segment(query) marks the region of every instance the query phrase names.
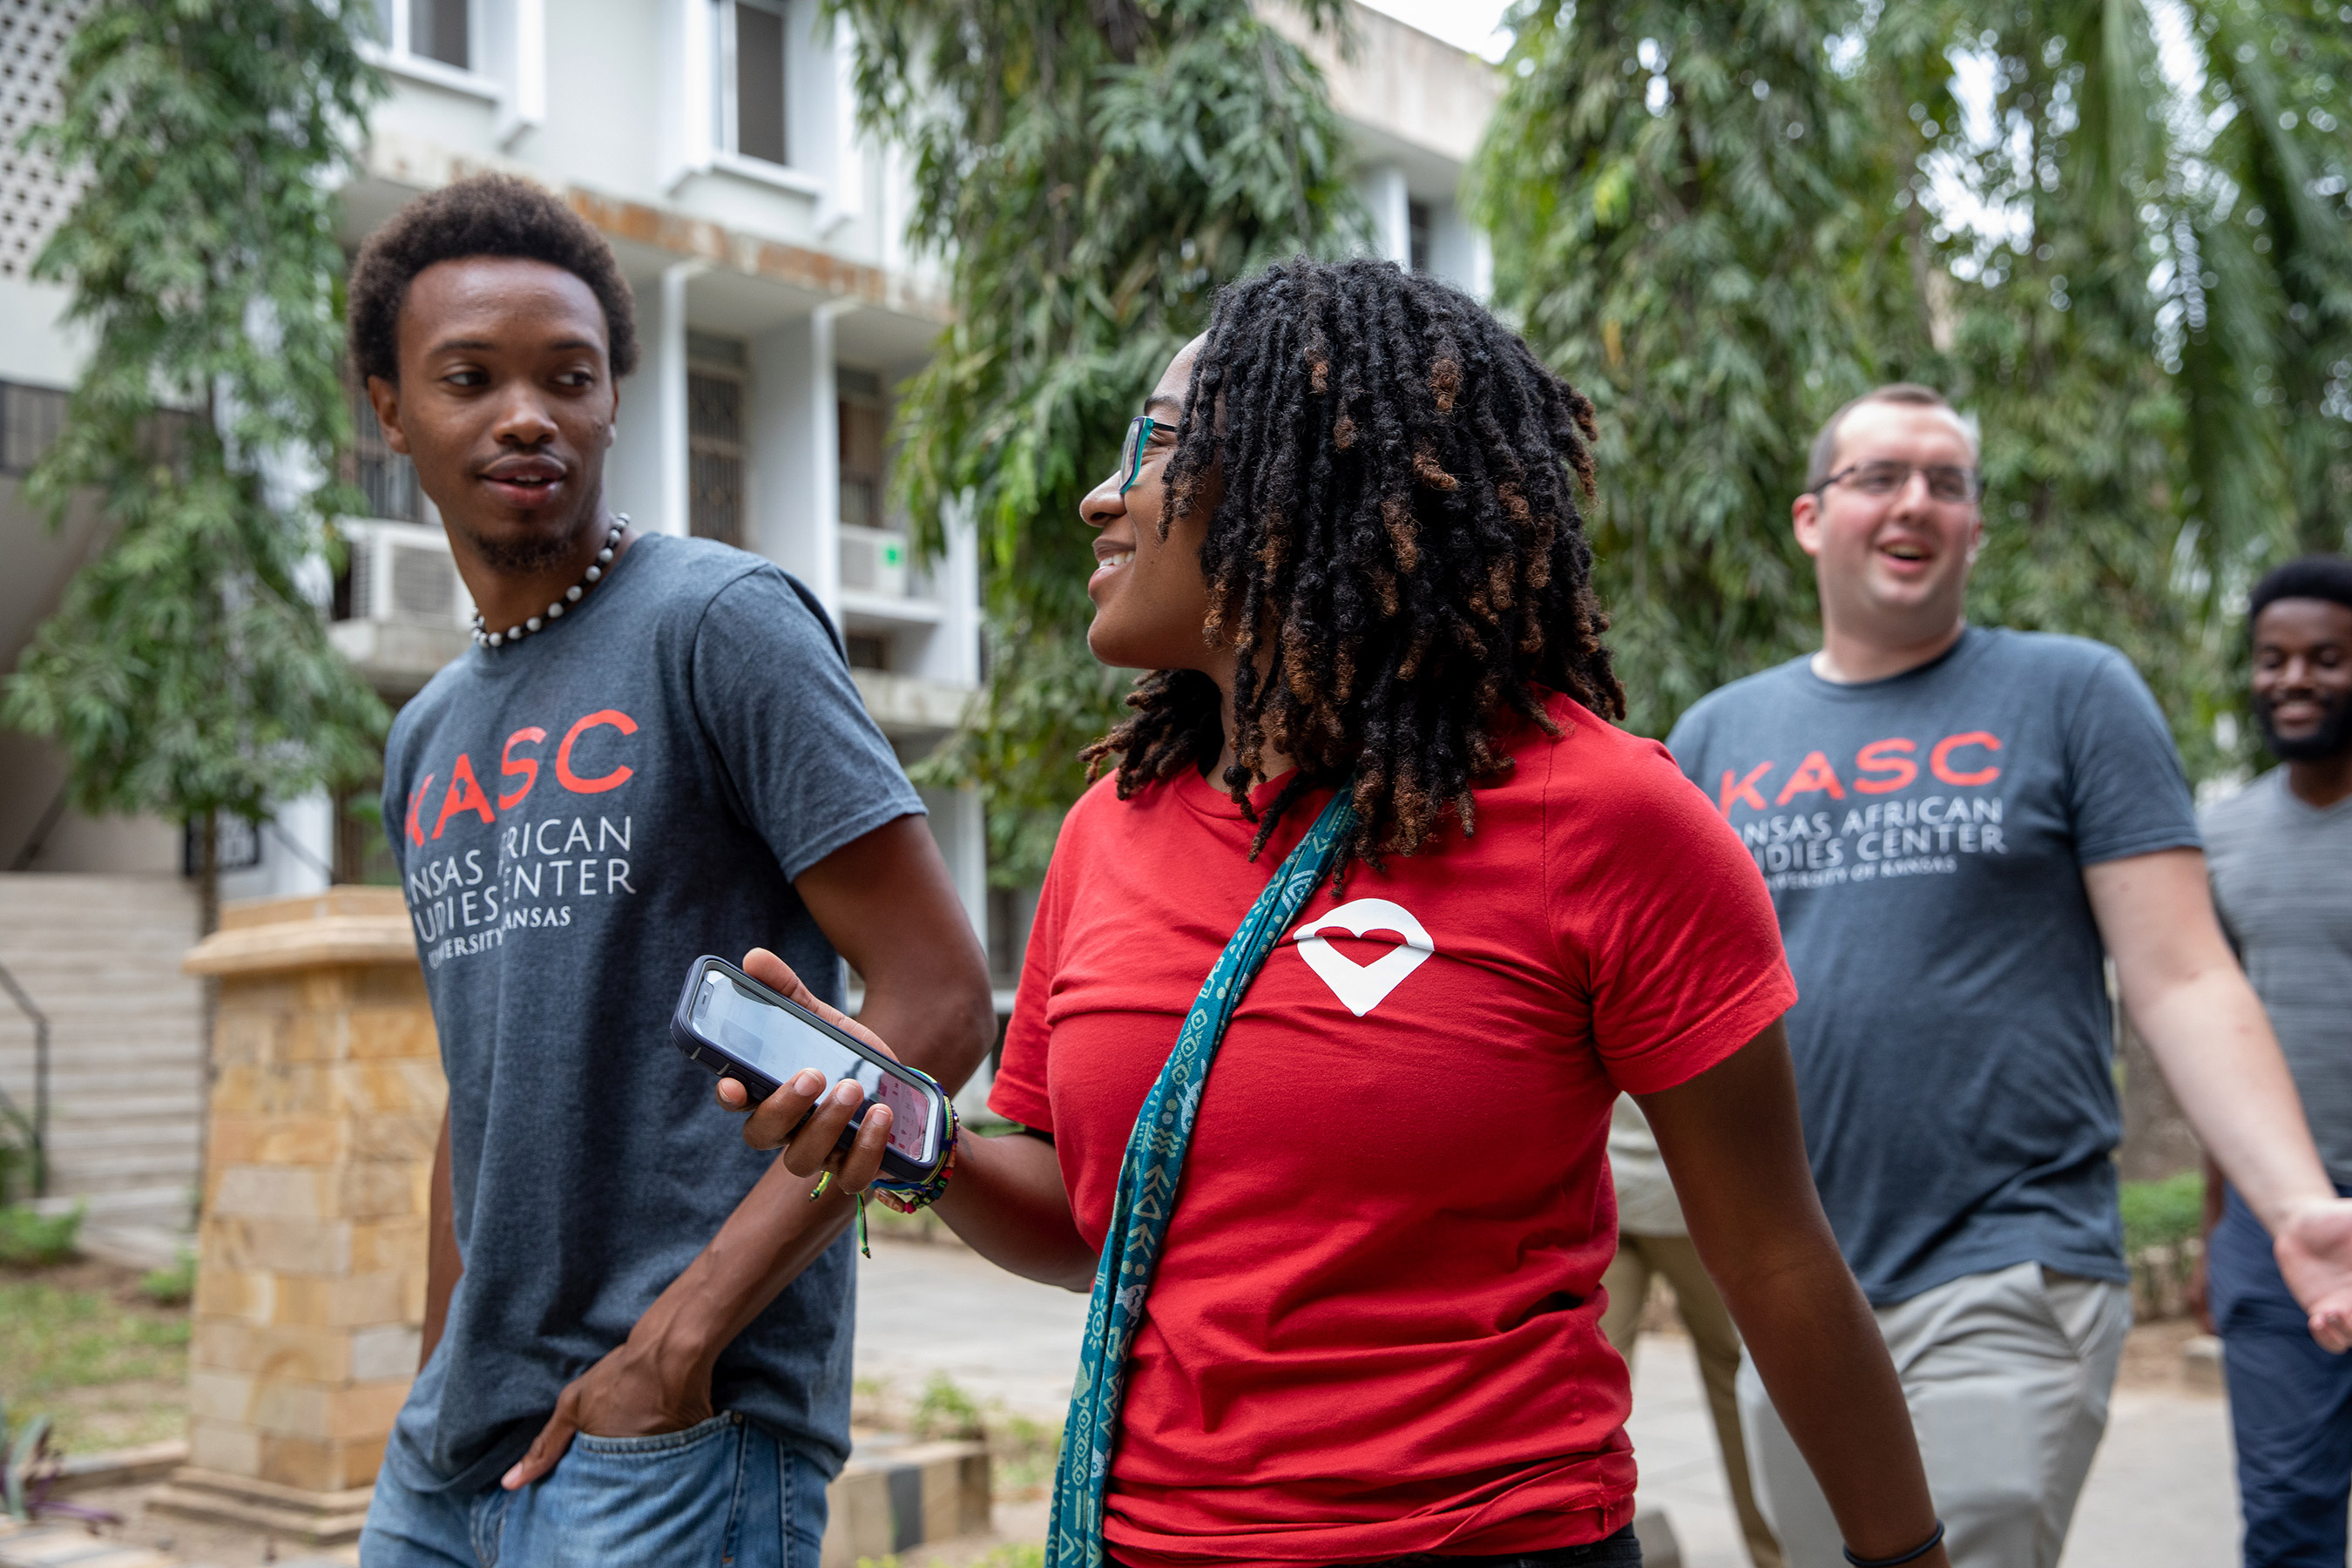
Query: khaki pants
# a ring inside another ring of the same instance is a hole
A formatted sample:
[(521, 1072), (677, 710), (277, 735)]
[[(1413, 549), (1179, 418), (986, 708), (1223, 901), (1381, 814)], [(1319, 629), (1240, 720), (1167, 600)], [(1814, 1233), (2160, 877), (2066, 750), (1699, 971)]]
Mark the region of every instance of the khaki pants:
[[(2057, 1274), (2029, 1262), (1989, 1274), (1965, 1277), (1874, 1312), (1904, 1389), (1934, 1499), (1948, 1529), (1947, 1548), (1955, 1568), (2054, 1568), (2102, 1433), (2131, 1314), (2128, 1289), (2121, 1284)], [(1843, 1568), (1842, 1542), (1828, 1505), (1751, 1366), (1738, 1373), (1738, 1393), (1766, 1510), (1795, 1568)]]
[(1742, 1533), (1755, 1568), (1782, 1568), (1782, 1553), (1755, 1499), (1734, 1387), (1742, 1355), (1738, 1331), (1688, 1237), (1621, 1235), (1619, 1251), (1601, 1280), (1608, 1299), (1601, 1322), (1602, 1333), (1632, 1367), (1642, 1312), (1654, 1276), (1664, 1276), (1674, 1289), (1681, 1320), (1692, 1337)]

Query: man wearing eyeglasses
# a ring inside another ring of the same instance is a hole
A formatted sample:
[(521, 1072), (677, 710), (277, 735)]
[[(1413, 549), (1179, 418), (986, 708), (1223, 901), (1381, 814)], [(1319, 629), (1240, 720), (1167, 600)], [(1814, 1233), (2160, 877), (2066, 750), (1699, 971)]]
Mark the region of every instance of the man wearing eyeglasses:
[[(1667, 742), (1681, 765), (1739, 832), (1768, 878), (1801, 999), (1787, 1018), (1811, 1165), (1827, 1213), (1901, 1372), (1954, 1563), (1969, 1568), (2054, 1565), (2103, 1426), (2130, 1315), (2112, 1152), (2120, 1137), (2103, 957), (2112, 955), (2123, 1001), (2211, 1152), (2275, 1237), (2284, 1273), (2327, 1348), (2344, 1348), (2336, 1321), (2314, 1310), (2352, 1287), (2352, 1218), (2324, 1175), (2272, 1032), (2215, 922), (2189, 789), (2164, 720), (2137, 674), (2116, 650), (2084, 639), (1969, 626), (1965, 589), (1984, 531), (1976, 430), (1930, 388), (1895, 384), (1848, 404), (1821, 431), (1792, 516), (1797, 542), (1814, 561), (1823, 621), (1821, 650), (1716, 691), (1686, 713)], [(1748, 1366), (1738, 1391), (1761, 1500), (1793, 1568), (1832, 1568), (1842, 1556), (1835, 1521)]]

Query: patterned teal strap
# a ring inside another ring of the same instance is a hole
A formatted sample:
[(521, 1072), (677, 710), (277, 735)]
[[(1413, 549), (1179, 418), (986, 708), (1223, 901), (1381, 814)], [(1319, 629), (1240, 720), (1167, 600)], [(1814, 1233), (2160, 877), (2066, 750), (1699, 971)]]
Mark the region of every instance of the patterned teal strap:
[(1104, 1500), (1110, 1459), (1118, 1429), (1126, 1363), (1172, 1214), (1205, 1080), (1233, 1014), (1273, 949), (1339, 856), (1355, 826), (1349, 784), (1345, 782), (1268, 882), (1202, 984), (1178, 1041), (1143, 1104), (1128, 1144), (1093, 1289), (1070, 1413), (1060, 1447), (1045, 1568), (1102, 1568)]

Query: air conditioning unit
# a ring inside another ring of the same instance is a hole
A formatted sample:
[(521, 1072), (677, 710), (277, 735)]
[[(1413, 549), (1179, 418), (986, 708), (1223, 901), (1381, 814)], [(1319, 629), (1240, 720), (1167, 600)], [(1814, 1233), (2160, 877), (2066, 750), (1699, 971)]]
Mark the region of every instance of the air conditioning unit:
[(437, 626), (469, 626), (474, 607), (440, 529), (425, 525), (388, 521), (347, 520), (339, 524), (350, 550), (351, 618)]
[(839, 582), (844, 591), (902, 599), (908, 595), (909, 553), (906, 537), (899, 532), (845, 524), (839, 530)]

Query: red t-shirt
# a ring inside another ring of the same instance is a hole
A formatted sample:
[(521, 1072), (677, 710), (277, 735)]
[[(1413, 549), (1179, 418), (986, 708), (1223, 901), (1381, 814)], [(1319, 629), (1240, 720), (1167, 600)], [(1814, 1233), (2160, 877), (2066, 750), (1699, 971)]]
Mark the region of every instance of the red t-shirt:
[[(1508, 780), (1475, 793), (1476, 831), (1319, 889), (1238, 1007), (1208, 1079), (1177, 1207), (1133, 1350), (1106, 1510), (1110, 1553), (1139, 1568), (1238, 1563), (1363, 1563), (1412, 1553), (1501, 1554), (1594, 1542), (1631, 1520), (1634, 1487), (1627, 1370), (1597, 1329), (1616, 1224), (1603, 1148), (1614, 1096), (1665, 1089), (1722, 1061), (1794, 1002), (1773, 911), (1753, 860), (1664, 751), (1554, 697), (1560, 742), (1526, 726)], [(1130, 1128), (1202, 984), (1245, 911), (1328, 795), (1297, 802), (1255, 864), (1244, 858), (1254, 828), (1223, 794), (1190, 772), (1121, 803), (1105, 779), (1068, 814), (1046, 877), (991, 1107), (1052, 1137), (1082, 1234), (1100, 1247)]]

